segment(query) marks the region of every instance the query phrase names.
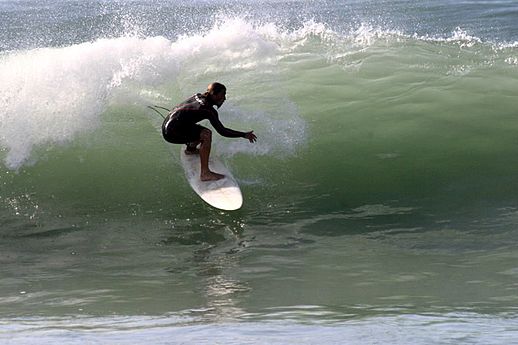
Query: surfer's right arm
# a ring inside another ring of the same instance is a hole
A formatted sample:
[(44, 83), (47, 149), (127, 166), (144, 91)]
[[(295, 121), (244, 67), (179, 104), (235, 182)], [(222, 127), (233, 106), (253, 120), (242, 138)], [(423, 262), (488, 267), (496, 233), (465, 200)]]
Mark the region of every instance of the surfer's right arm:
[(253, 143), (257, 140), (257, 136), (252, 132), (254, 131), (252, 131), (245, 133), (244, 139), (245, 138), (247, 139), (251, 142), (249, 143)]
[(215, 111), (209, 116), (209, 120), (211, 124), (219, 134), (225, 137), (234, 138), (238, 138), (240, 137), (248, 139), (251, 142), (255, 142), (256, 137), (253, 131), (247, 132), (243, 132), (227, 128), (220, 121), (216, 111)]

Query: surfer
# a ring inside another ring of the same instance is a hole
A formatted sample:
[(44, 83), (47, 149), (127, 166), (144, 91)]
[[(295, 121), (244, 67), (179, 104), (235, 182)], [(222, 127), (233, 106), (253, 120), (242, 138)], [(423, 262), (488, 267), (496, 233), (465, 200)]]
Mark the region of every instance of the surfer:
[(197, 124), (197, 123), (207, 118), (216, 131), (224, 137), (237, 138), (241, 137), (247, 139), (252, 143), (256, 141), (257, 138), (253, 131), (243, 132), (227, 128), (223, 125), (219, 119), (218, 113), (214, 107), (215, 106), (219, 109), (226, 99), (226, 88), (222, 83), (214, 82), (209, 85), (206, 92), (202, 94), (198, 93), (189, 98), (175, 107), (164, 120), (162, 127), (162, 133), (165, 140), (171, 143), (187, 145), (185, 152), (187, 154), (199, 154), (201, 167), (200, 180), (207, 181), (219, 180), (225, 176), (209, 170), (209, 160), (212, 138), (212, 130)]

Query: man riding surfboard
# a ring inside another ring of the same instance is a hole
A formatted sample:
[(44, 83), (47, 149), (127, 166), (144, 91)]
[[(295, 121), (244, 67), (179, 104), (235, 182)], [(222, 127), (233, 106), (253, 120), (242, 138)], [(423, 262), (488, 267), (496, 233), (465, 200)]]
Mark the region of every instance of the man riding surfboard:
[(225, 137), (236, 138), (241, 137), (247, 139), (253, 144), (257, 138), (253, 131), (243, 132), (227, 128), (223, 125), (219, 119), (218, 113), (214, 108), (215, 105), (219, 109), (226, 99), (226, 88), (222, 83), (215, 82), (210, 84), (204, 94), (198, 93), (179, 104), (171, 111), (165, 119), (162, 126), (162, 133), (165, 140), (171, 143), (188, 145), (185, 151), (186, 154), (199, 154), (201, 167), (200, 178), (203, 181), (209, 181), (218, 180), (224, 177), (224, 175), (211, 171), (208, 164), (210, 154), (212, 138), (212, 130), (197, 124), (197, 123), (207, 118), (216, 131), (221, 135)]

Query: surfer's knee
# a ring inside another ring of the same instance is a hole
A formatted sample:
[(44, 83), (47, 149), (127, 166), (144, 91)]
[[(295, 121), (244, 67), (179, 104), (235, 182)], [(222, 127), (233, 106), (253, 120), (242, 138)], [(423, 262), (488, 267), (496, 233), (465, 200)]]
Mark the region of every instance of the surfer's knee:
[(210, 142), (211, 142), (212, 136), (212, 131), (208, 129), (204, 128), (200, 133), (200, 137), (201, 141)]

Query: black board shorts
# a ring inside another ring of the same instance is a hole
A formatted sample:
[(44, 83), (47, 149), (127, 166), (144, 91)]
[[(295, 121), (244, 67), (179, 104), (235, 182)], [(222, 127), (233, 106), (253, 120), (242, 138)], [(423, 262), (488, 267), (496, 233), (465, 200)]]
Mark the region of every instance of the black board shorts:
[(201, 132), (205, 127), (195, 124), (191, 124), (187, 125), (178, 123), (179, 122), (173, 119), (167, 123), (167, 126), (164, 125), (162, 128), (162, 133), (165, 140), (171, 143), (178, 144), (186, 144), (200, 141)]

